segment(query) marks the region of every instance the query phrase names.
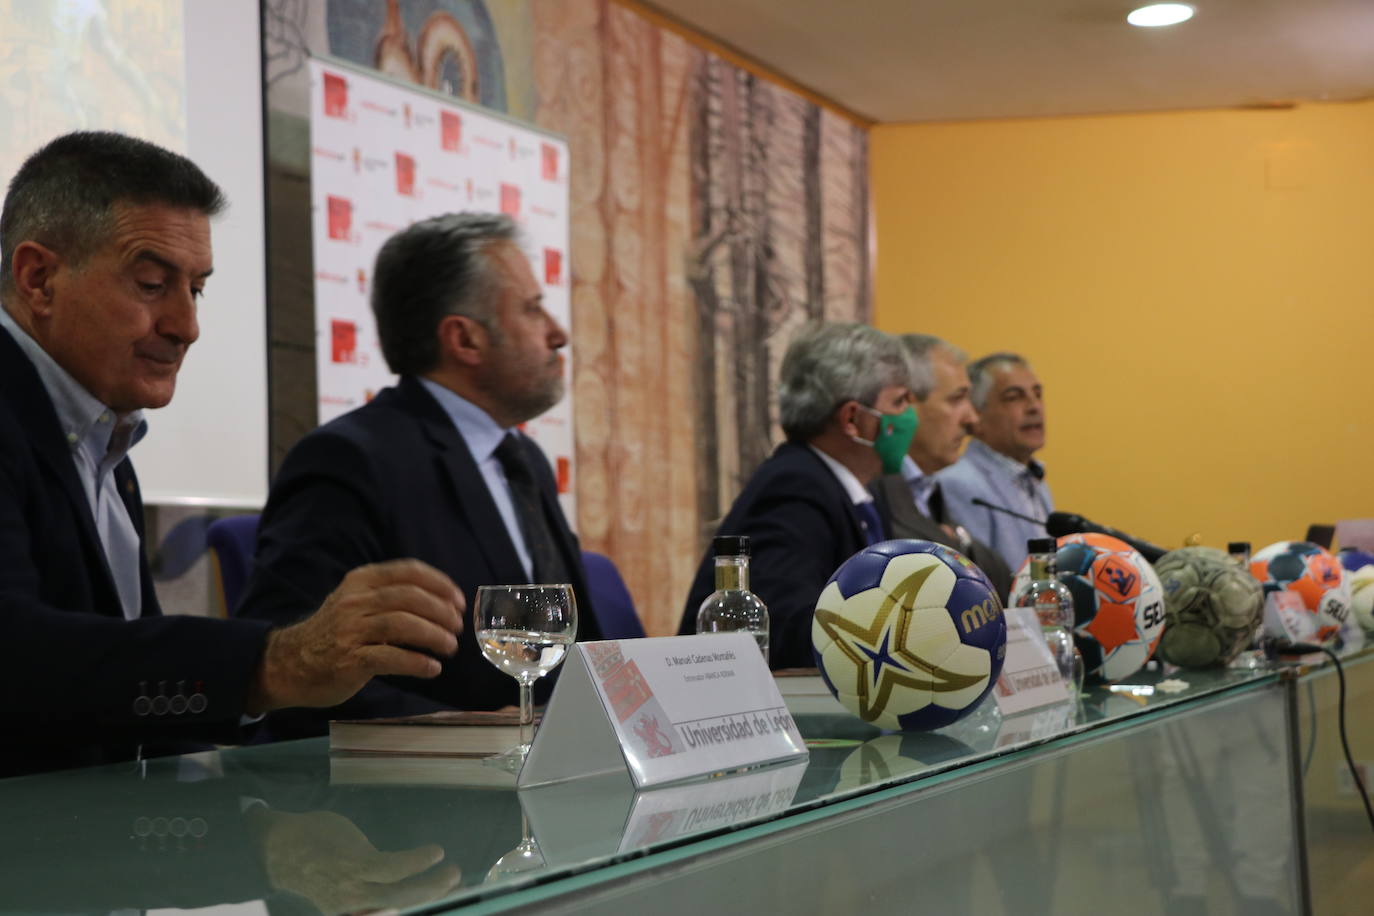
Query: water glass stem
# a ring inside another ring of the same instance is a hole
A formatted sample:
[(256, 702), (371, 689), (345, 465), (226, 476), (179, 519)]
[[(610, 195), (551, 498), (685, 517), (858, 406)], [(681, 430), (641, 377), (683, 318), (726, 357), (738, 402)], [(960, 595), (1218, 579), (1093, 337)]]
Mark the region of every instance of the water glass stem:
[(533, 731), (532, 686), (521, 678), (519, 682), (520, 688), (520, 743), (522, 747), (527, 748), (532, 745)]

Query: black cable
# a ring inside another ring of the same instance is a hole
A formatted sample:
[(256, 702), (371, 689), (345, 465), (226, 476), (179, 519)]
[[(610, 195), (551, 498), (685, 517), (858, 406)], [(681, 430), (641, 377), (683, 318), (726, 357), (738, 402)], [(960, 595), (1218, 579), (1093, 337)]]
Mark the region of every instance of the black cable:
[(1356, 788), (1359, 793), (1371, 825), (1371, 829), (1374, 830), (1374, 808), (1371, 804), (1368, 792), (1354, 763), (1347, 737), (1345, 712), (1346, 684), (1340, 660), (1334, 651), (1323, 647), (1319, 649), (1331, 659), (1336, 668), (1339, 683), (1338, 704), (1338, 722), (1340, 737), (1347, 765)]
[(1315, 695), (1315, 684), (1309, 679), (1306, 684), (1306, 691), (1308, 720), (1311, 724), (1311, 733), (1302, 764), (1302, 775), (1305, 780), (1308, 773), (1317, 748), (1319, 725), (1317, 715), (1317, 707)]
[(1366, 811), (1372, 830), (1374, 830), (1374, 807), (1359, 772), (1354, 763), (1347, 736), (1345, 711), (1346, 685), (1341, 661), (1334, 651), (1323, 646), (1301, 643), (1291, 643), (1281, 640), (1274, 643), (1271, 651), (1276, 654), (1289, 655), (1300, 655), (1320, 652), (1328, 656), (1334, 665), (1337, 672), (1339, 689), (1338, 694), (1338, 726), (1341, 743), (1348, 769)]

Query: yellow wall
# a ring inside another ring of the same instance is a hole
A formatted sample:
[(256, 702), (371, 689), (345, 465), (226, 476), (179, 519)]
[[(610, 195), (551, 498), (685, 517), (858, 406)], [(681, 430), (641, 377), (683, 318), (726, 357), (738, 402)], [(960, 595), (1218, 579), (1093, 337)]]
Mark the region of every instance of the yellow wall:
[(1017, 349), (1032, 359), (1047, 390), (1047, 466), (1057, 505), (1172, 547), (1194, 531), (1210, 544), (1248, 538), (1256, 549), (1277, 539), (1301, 537), (1309, 522), (1374, 515), (1374, 102), (1311, 104), (1288, 110), (1242, 110), (946, 124), (876, 126), (871, 133), (872, 189), (876, 220), (875, 323), (884, 330), (935, 332), (977, 356), (995, 349)]

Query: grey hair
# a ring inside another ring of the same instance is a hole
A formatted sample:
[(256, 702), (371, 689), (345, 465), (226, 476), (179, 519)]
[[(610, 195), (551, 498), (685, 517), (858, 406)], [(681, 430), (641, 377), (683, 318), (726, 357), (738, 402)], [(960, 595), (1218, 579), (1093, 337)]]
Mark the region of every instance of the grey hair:
[(228, 206), (221, 189), (187, 158), (150, 142), (118, 133), (87, 131), (62, 135), (30, 155), (12, 179), (0, 215), (0, 298), (16, 292), (12, 258), (20, 243), (34, 241), (60, 254), (71, 265), (78, 268), (110, 240), (115, 230), (117, 205), (160, 205), (191, 210), (213, 218)]
[(975, 409), (981, 412), (986, 403), (996, 374), (1014, 366), (1030, 369), (1030, 363), (1019, 354), (1004, 351), (993, 353), (980, 358), (969, 365), (968, 370), (971, 386), (970, 399)]
[(850, 399), (871, 406), (885, 387), (911, 387), (912, 364), (899, 340), (867, 325), (856, 323), (825, 323), (805, 326), (791, 342), (782, 361), (779, 388), (780, 423), (788, 439), (794, 442), (807, 442), (822, 433), (837, 407)]
[(439, 364), (440, 350), (436, 327), (449, 314), (472, 318), (494, 333), (494, 311), (500, 279), (485, 251), (493, 244), (518, 241), (518, 224), (504, 214), (464, 212), (446, 214), (419, 221), (390, 237), (378, 252), (374, 268), (371, 301), (383, 354), (390, 369), (397, 374), (418, 375), (431, 371)]
[(912, 390), (917, 399), (923, 402), (928, 398), (934, 387), (934, 372), (932, 364), (933, 354), (937, 351), (943, 351), (960, 366), (967, 362), (967, 354), (956, 346), (934, 335), (911, 333), (900, 336), (901, 340), (911, 358), (913, 375), (912, 382)]

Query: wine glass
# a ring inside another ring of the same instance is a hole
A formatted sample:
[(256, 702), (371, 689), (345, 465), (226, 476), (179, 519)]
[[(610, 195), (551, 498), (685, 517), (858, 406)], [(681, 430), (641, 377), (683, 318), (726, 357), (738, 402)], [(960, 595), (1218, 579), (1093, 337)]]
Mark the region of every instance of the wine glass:
[(493, 882), (504, 878), (545, 867), (545, 862), (540, 847), (530, 831), (527, 817), (522, 809), (522, 840), (516, 847), (502, 856), (492, 865), (487, 874), (486, 881)]
[(516, 679), (520, 689), (520, 744), (493, 758), (487, 762), (517, 772), (528, 754), (533, 734), (532, 684), (561, 663), (576, 634), (576, 603), (572, 587), (567, 584), (525, 585), (488, 585), (479, 587), (476, 610), (477, 640), (484, 656), (493, 664)]

